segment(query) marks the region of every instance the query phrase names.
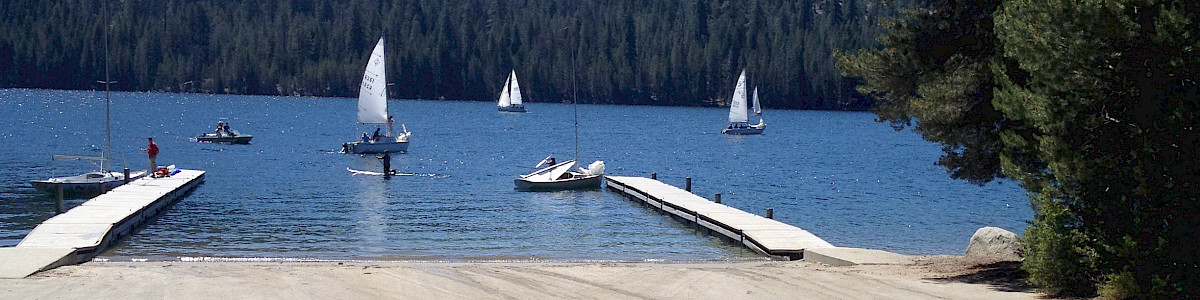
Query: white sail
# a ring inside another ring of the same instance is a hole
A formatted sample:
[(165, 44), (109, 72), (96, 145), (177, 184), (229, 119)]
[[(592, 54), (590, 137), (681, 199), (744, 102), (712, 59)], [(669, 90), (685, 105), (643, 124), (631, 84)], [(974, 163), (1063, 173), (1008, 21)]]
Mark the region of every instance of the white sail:
[(384, 41), (382, 36), (373, 50), (369, 61), (366, 66), (362, 82), (360, 88), (357, 119), (359, 123), (366, 124), (387, 124), (386, 84), (387, 85), (385, 73)]
[(511, 105), (515, 105), (518, 106), (522, 105), (522, 97), (520, 89), (517, 78), (515, 74), (515, 69), (511, 74), (511, 90), (510, 94), (511, 100)]
[(503, 88), (498, 101), (498, 107), (508, 107), (512, 105), (510, 99), (511, 99), (509, 91), (510, 89), (510, 84), (513, 75), (510, 75), (505, 81)]
[(747, 99), (745, 83), (746, 80), (745, 75), (745, 70), (743, 70), (738, 80), (732, 97), (731, 98), (730, 110), (728, 119), (730, 123), (743, 123), (748, 122), (747, 106)]
[(759, 104), (758, 90), (756, 86), (753, 92), (753, 94), (752, 109), (755, 116), (760, 115), (762, 114), (761, 109), (760, 102)]

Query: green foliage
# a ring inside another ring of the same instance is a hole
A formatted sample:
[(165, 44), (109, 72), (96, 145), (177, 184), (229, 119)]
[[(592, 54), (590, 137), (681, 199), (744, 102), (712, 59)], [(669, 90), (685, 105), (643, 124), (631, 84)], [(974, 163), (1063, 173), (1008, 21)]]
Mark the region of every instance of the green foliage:
[(1033, 207), (1037, 213), (1034, 221), (1024, 234), (1022, 241), (1024, 257), (1022, 268), (1030, 274), (1029, 282), (1039, 287), (1046, 292), (1057, 295), (1088, 295), (1094, 293), (1095, 286), (1089, 283), (1096, 273), (1096, 252), (1085, 246), (1087, 238), (1081, 231), (1076, 217), (1063, 205), (1050, 196), (1051, 192), (1038, 193), (1031, 194)]
[(1033, 283), (1050, 292), (1087, 296), (1100, 292), (1113, 297), (1200, 298), (1200, 249), (1193, 240), (1200, 232), (1200, 80), (1200, 2), (1179, 0), (1068, 1), (1008, 0), (982, 3), (946, 0), (929, 2), (889, 26), (881, 39), (884, 48), (842, 57), (838, 65), (845, 74), (866, 80), (859, 90), (879, 99), (875, 111), (881, 119), (903, 127), (916, 119), (916, 128), (926, 139), (944, 144), (947, 155), (939, 162), (955, 177), (982, 183), (1000, 176), (1016, 179), (1031, 193), (1035, 219), (1025, 234), (1026, 260), (1023, 265)]
[(912, 125), (912, 119), (920, 120), (913, 129), (926, 139), (942, 144), (944, 154), (937, 164), (946, 167), (952, 177), (980, 184), (1002, 176), (999, 167), (1001, 151), (999, 133), (1021, 125), (1003, 122), (1003, 117), (992, 105), (994, 83), (991, 65), (999, 60), (998, 44), (991, 32), (991, 15), (1000, 0), (995, 0), (959, 6), (955, 1), (931, 1), (928, 7), (906, 11), (903, 18), (884, 22), (885, 33), (879, 38), (883, 48), (878, 50), (860, 50), (855, 54), (839, 53), (838, 67), (846, 76), (864, 78), (864, 84), (858, 87), (859, 92), (876, 98), (876, 105), (871, 109), (879, 116), (879, 120), (891, 123), (897, 130)]
[[(1071, 241), (1073, 245), (1096, 250), (1097, 278), (1107, 278), (1103, 290), (1119, 294), (1134, 291), (1139, 298), (1148, 295), (1191, 298), (1200, 295), (1200, 259), (1193, 238), (1200, 230), (1200, 175), (1200, 162), (1196, 158), (1200, 145), (1200, 60), (1195, 36), (1200, 32), (1196, 26), (1179, 26), (1200, 21), (1200, 8), (1192, 1), (1063, 1), (1008, 0), (997, 14), (996, 31), (1003, 42), (1006, 55), (1031, 75), (1027, 81), (1003, 85), (995, 101), (1007, 118), (1027, 123), (1037, 130), (1031, 140), (1039, 161), (1046, 162), (1047, 170), (1014, 168), (1013, 172), (1035, 176), (1042, 187), (1054, 190), (1055, 200), (1069, 209), (1087, 240)], [(1156, 278), (1170, 278), (1186, 288), (1175, 292), (1156, 288)], [(1130, 278), (1136, 282), (1137, 289), (1128, 288)]]
[[(889, 8), (869, 0), (635, 1), (560, 1), (430, 0), (348, 1), (314, 0), (252, 1), (212, 0), (132, 0), (111, 2), (112, 72), (120, 90), (289, 95), (355, 96), (369, 49), (381, 35), (386, 39), (392, 98), (493, 100), (509, 70), (515, 69), (531, 102), (556, 102), (570, 100), (573, 76), (578, 76), (579, 96), (583, 102), (670, 105), (710, 105), (722, 103), (729, 96), (738, 72), (745, 67), (768, 108), (865, 109), (871, 101), (852, 92), (852, 83), (834, 71), (832, 49), (855, 49), (871, 46), (878, 16), (893, 14)], [(103, 14), (101, 2), (92, 0), (0, 2), (0, 21), (7, 30), (0, 31), (0, 87), (88, 89), (103, 75)]]

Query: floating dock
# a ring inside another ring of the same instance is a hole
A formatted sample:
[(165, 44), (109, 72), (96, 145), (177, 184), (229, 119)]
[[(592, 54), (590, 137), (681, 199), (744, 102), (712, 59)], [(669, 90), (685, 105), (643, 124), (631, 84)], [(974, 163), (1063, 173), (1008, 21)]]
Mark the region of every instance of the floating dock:
[(22, 278), (37, 272), (65, 265), (81, 263), (89, 260), (122, 238), (131, 234), (140, 226), (156, 217), (174, 202), (183, 198), (203, 182), (205, 172), (198, 170), (181, 170), (173, 176), (162, 178), (145, 177), (125, 184), (89, 200), (66, 212), (52, 217), (36, 227), (15, 247), (0, 248), (0, 278)]
[(650, 178), (617, 176), (605, 176), (608, 188), (647, 205), (708, 230), (715, 235), (721, 235), (764, 255), (786, 257), (790, 259), (802, 259), (806, 249), (823, 248), (835, 248), (833, 245), (801, 228), (710, 201), (687, 191)]

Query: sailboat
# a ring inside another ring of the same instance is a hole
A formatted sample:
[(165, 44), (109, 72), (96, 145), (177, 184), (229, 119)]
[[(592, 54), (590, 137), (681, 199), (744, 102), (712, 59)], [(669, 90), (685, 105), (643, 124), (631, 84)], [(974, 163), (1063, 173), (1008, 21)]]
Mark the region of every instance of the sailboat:
[[(726, 134), (740, 135), (761, 134), (765, 127), (760, 118), (760, 123), (756, 125), (749, 125), (748, 120), (746, 82), (745, 70), (744, 69), (739, 77), (732, 97), (731, 98), (730, 111), (728, 117), (729, 126), (720, 132)], [(755, 96), (755, 107), (758, 108), (757, 99)], [(761, 111), (759, 108), (755, 111)]]
[[(538, 168), (545, 164), (549, 166), (515, 178), (514, 182), (517, 190), (526, 191), (548, 191), (590, 189), (600, 189), (603, 179), (603, 174), (605, 166), (603, 161), (596, 161), (589, 165), (586, 169), (581, 167), (576, 170), (571, 170), (578, 160), (579, 155), (577, 98), (575, 94), (574, 77), (573, 79), (573, 106), (575, 122), (575, 158), (561, 163), (554, 163), (552, 155), (538, 163), (534, 168)], [(574, 60), (572, 66), (574, 70)], [(515, 75), (513, 78), (515, 83)]]
[(498, 101), (498, 110), (501, 112), (527, 112), (522, 103), (522, 96), (514, 69), (506, 80)]
[(128, 180), (123, 172), (114, 172), (110, 171), (111, 164), (109, 159), (111, 151), (111, 124), (110, 111), (111, 101), (109, 96), (110, 88), (108, 57), (108, 32), (107, 9), (105, 11), (105, 80), (97, 83), (105, 84), (105, 113), (106, 145), (101, 157), (54, 155), (52, 159), (81, 160), (91, 161), (99, 170), (73, 176), (55, 177), (44, 180), (32, 180), (31, 184), (35, 190), (45, 193), (56, 193), (61, 187), (63, 198), (85, 198), (97, 195), (124, 184), (125, 182), (135, 180), (145, 176), (146, 171), (130, 172)]
[(758, 88), (756, 86), (753, 93), (752, 110), (755, 116), (759, 116), (759, 123), (755, 125), (749, 125), (753, 128), (765, 129), (765, 125), (762, 118), (762, 112), (759, 100), (758, 92)]
[(403, 132), (395, 133), (392, 127), (393, 121), (387, 112), (386, 86), (384, 44), (382, 36), (377, 43), (366, 66), (361, 84), (358, 105), (357, 118), (358, 124), (379, 125), (388, 125), (387, 133), (383, 135), (378, 135), (378, 127), (373, 135), (369, 136), (364, 132), (361, 140), (343, 143), (343, 152), (359, 154), (392, 152), (397, 153), (407, 151), (411, 134), (402, 123)]

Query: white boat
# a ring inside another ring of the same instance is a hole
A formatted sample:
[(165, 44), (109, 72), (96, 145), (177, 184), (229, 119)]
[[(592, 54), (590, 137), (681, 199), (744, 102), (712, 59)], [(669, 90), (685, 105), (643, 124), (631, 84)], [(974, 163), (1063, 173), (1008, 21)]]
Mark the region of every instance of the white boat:
[(569, 160), (565, 162), (558, 163), (514, 179), (516, 189), (524, 191), (546, 191), (592, 189), (600, 189), (603, 177), (604, 165), (603, 161), (596, 161), (586, 169), (570, 170), (576, 164), (576, 160)]
[(107, 28), (105, 34), (106, 69), (104, 83), (106, 88), (105, 95), (105, 111), (106, 145), (101, 157), (54, 155), (53, 159), (82, 160), (92, 161), (100, 170), (73, 176), (55, 177), (43, 180), (32, 180), (31, 184), (34, 189), (40, 192), (54, 194), (61, 189), (65, 198), (87, 198), (97, 195), (128, 182), (145, 176), (146, 171), (136, 171), (130, 172), (128, 180), (123, 172), (110, 172), (111, 132), (109, 86), (111, 82), (108, 77)]
[(358, 123), (370, 125), (388, 125), (387, 135), (365, 137), (359, 141), (348, 142), (343, 144), (343, 152), (359, 154), (392, 152), (397, 153), (407, 152), (409, 141), (411, 135), (402, 124), (403, 132), (394, 133), (387, 111), (386, 81), (385, 70), (384, 41), (382, 36), (377, 43), (366, 66), (360, 89), (357, 118)]
[(498, 110), (502, 112), (527, 112), (522, 103), (522, 96), (515, 72), (515, 70), (513, 70), (508, 77), (505, 82), (498, 101)]
[[(747, 97), (745, 71), (744, 69), (739, 77), (732, 97), (731, 98), (730, 111), (728, 117), (728, 126), (720, 132), (726, 134), (740, 135), (761, 134), (765, 128), (765, 125), (760, 118), (759, 124), (754, 125), (748, 124)], [(761, 111), (757, 103), (757, 96), (754, 97), (756, 111), (760, 113)], [(755, 96), (757, 93), (757, 89), (755, 89)]]
[[(53, 194), (57, 193), (58, 189), (62, 188), (64, 198), (89, 198), (122, 185), (126, 182), (124, 172), (114, 172), (108, 171), (107, 159), (103, 157), (69, 156), (62, 155), (55, 155), (54, 159), (99, 161), (98, 166), (100, 170), (73, 176), (55, 177), (43, 180), (32, 180), (31, 184), (35, 190), (44, 193)], [(130, 181), (144, 177), (145, 171), (130, 172)]]

